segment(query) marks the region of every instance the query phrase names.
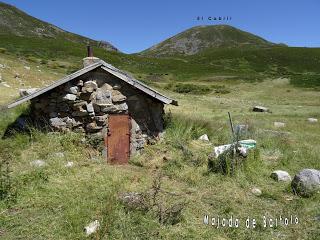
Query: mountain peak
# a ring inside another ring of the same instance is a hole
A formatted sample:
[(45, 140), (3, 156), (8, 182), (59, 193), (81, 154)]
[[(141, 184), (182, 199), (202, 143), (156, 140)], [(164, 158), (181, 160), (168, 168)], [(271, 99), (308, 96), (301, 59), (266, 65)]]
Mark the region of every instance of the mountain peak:
[(106, 41), (96, 41), (89, 38), (78, 35), (64, 30), (56, 26), (31, 16), (19, 9), (14, 6), (1, 2), (0, 3), (0, 35), (12, 35), (24, 37), (50, 38), (57, 39), (62, 39), (73, 42), (84, 44), (84, 45), (89, 44), (93, 46), (97, 46), (105, 49), (109, 51), (118, 51), (118, 49)]
[(51, 24), (45, 22), (33, 17), (22, 11), (14, 6), (1, 2), (0, 3), (0, 34), (13, 34), (19, 36), (26, 36), (31, 37), (29, 36), (46, 37), (53, 38), (59, 33), (63, 32), (63, 30)]
[(255, 35), (241, 30), (229, 25), (199, 25), (186, 30), (160, 43), (155, 45), (148, 49), (144, 50), (141, 54), (153, 55), (158, 56), (179, 55), (193, 55), (210, 48), (237, 48), (241, 47), (252, 48), (265, 48), (275, 46), (275, 44)]

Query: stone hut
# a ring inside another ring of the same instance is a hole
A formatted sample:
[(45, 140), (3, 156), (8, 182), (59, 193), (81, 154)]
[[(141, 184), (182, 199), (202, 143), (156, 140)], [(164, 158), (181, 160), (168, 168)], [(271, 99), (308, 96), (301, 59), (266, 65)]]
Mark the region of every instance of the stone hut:
[(163, 130), (163, 124), (164, 104), (170, 104), (177, 105), (176, 101), (160, 93), (135, 79), (130, 75), (95, 57), (91, 56), (83, 58), (84, 68), (61, 79), (48, 86), (23, 97), (8, 105), (8, 108), (12, 108), (27, 101), (31, 100), (31, 114), (32, 120), (38, 123), (44, 123), (55, 131), (78, 131), (95, 136), (103, 142), (105, 152), (108, 162), (124, 164), (127, 163), (130, 156), (143, 148), (146, 144), (159, 138)]

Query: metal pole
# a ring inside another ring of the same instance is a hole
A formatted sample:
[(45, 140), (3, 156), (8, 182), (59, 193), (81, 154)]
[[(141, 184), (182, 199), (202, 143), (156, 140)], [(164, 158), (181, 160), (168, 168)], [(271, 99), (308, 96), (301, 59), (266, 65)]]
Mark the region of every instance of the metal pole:
[(235, 136), (233, 124), (230, 112), (228, 112), (229, 120), (232, 133), (233, 137), (233, 141), (235, 141), (236, 137)]

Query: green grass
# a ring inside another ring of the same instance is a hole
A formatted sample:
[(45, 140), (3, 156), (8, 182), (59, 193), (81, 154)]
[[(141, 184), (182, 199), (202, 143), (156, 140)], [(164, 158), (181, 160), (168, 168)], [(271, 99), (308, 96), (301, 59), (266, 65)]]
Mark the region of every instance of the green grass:
[[(318, 158), (320, 151), (318, 145), (320, 133), (318, 124), (307, 123), (307, 117), (320, 117), (319, 112), (318, 92), (293, 87), (287, 79), (270, 79), (257, 83), (249, 83), (243, 82), (233, 86), (228, 79), (219, 83), (232, 90), (232, 94), (217, 95), (213, 92), (205, 95), (182, 94), (171, 92), (166, 93), (179, 100), (180, 107), (170, 106), (166, 107), (166, 134), (162, 141), (154, 145), (148, 146), (142, 154), (134, 157), (128, 166), (111, 166), (106, 164), (100, 153), (81, 142), (82, 135), (70, 133), (66, 134), (48, 134), (34, 131), (32, 135), (18, 134), (8, 139), (0, 140), (1, 145), (8, 149), (13, 149), (13, 158), (10, 164), (12, 181), (17, 185), (17, 200), (9, 205), (0, 200), (0, 227), (4, 239), (24, 238), (29, 239), (84, 239), (83, 227), (97, 218), (102, 223), (100, 231), (95, 235), (97, 239), (217, 239), (277, 239), (317, 239), (319, 234), (318, 223), (313, 220), (319, 213), (319, 194), (311, 198), (301, 198), (292, 194), (289, 183), (278, 183), (270, 178), (271, 171), (279, 169), (288, 171), (292, 176), (303, 168), (313, 168), (320, 169)], [(118, 193), (126, 191), (143, 192), (151, 188), (155, 173), (160, 171), (164, 175), (162, 187), (165, 191), (177, 193), (187, 204), (182, 212), (182, 221), (174, 225), (161, 224), (153, 213), (125, 209), (117, 199)], [(207, 157), (213, 146), (229, 143), (232, 140), (226, 111), (231, 111), (235, 124), (247, 123), (250, 130), (247, 137), (257, 140), (256, 158), (252, 153), (233, 177), (208, 171)], [(237, 229), (216, 228), (202, 224), (205, 213), (211, 216), (229, 217), (232, 215), (239, 218), (242, 225)], [(300, 221), (298, 225), (273, 229), (262, 227), (262, 215), (271, 217), (292, 215), (298, 216)], [(0, 126), (2, 132), (25, 107), (1, 114)], [(250, 107), (256, 104), (261, 104), (269, 107), (273, 113), (269, 114), (251, 112)], [(260, 222), (255, 230), (247, 230), (243, 224), (248, 216)], [(29, 162), (36, 159), (43, 159), (48, 165), (41, 169), (34, 169)], [(197, 138), (204, 133), (208, 133), (211, 144), (199, 142)], [(262, 195), (258, 197), (250, 193), (253, 186), (262, 189)], [(273, 121), (283, 121), (287, 125), (279, 130), (273, 126)], [(73, 161), (76, 166), (67, 170), (63, 165), (68, 161)], [(65, 158), (56, 158), (54, 152), (64, 152)], [(276, 134), (266, 130), (289, 132), (289, 134)]]
[[(0, 140), (1, 158), (10, 151), (10, 178), (13, 184), (12, 192), (17, 191), (16, 199), (0, 200), (0, 236), (4, 239), (84, 239), (83, 227), (95, 219), (101, 222), (101, 229), (93, 238), (104, 239), (318, 239), (319, 233), (318, 222), (313, 220), (319, 213), (319, 194), (311, 198), (300, 198), (292, 194), (289, 183), (276, 183), (269, 176), (273, 170), (282, 169), (293, 175), (303, 168), (320, 168), (319, 159), (319, 123), (313, 124), (307, 122), (308, 117), (320, 118), (319, 107), (318, 75), (319, 49), (293, 48), (280, 48), (258, 50), (248, 49), (244, 51), (232, 49), (213, 50), (191, 57), (154, 58), (106, 52), (98, 48), (94, 49), (95, 55), (121, 68), (131, 71), (136, 76), (179, 102), (179, 106), (166, 106), (167, 117), (165, 138), (154, 145), (148, 146), (141, 155), (134, 156), (128, 166), (111, 166), (106, 164), (101, 154), (82, 141), (82, 135), (72, 133), (62, 134), (48, 134), (34, 130), (29, 134), (16, 133), (13, 137)], [(7, 88), (1, 85), (1, 105), (17, 97), (17, 89), (22, 86), (14, 77), (15, 72), (21, 73), (24, 86), (42, 86), (60, 77), (80, 65), (85, 53), (84, 45), (56, 40), (32, 39), (8, 36), (1, 36), (0, 46), (6, 49), (0, 56), (1, 63), (10, 67), (2, 70), (2, 78), (13, 87)], [(174, 225), (160, 224), (153, 212), (127, 211), (117, 199), (118, 193), (126, 191), (143, 192), (151, 188), (156, 172), (163, 172), (163, 189), (177, 194), (188, 203), (182, 212), (182, 221)], [(231, 137), (227, 113), (231, 111), (235, 124), (248, 124), (250, 130), (247, 137), (258, 141), (256, 159), (250, 156), (234, 177), (208, 171), (207, 157), (214, 146), (230, 143)], [(248, 216), (260, 219), (264, 215), (275, 217), (281, 215), (297, 215), (301, 221), (297, 226), (281, 227), (276, 229), (264, 228), (260, 225), (254, 230), (247, 230), (242, 226), (238, 229), (217, 229), (202, 223), (205, 214), (212, 216), (238, 216), (243, 222)], [(26, 111), (26, 105), (0, 113), (0, 133), (3, 134), (7, 126), (13, 122), (19, 114)], [(254, 113), (250, 110), (255, 104), (269, 107), (273, 114)], [(43, 159), (47, 164), (44, 168), (36, 169), (29, 164), (37, 159)], [(205, 133), (209, 135), (210, 143), (199, 142), (196, 138)], [(250, 193), (253, 186), (262, 189), (262, 194), (259, 198)], [(277, 129), (272, 125), (276, 121), (286, 122), (285, 128)], [(68, 161), (74, 161), (75, 167), (68, 169), (63, 166)], [(64, 152), (64, 158), (56, 158), (55, 152)], [(31, 67), (30, 72), (23, 67), (27, 65)], [(272, 131), (285, 132), (278, 134)]]

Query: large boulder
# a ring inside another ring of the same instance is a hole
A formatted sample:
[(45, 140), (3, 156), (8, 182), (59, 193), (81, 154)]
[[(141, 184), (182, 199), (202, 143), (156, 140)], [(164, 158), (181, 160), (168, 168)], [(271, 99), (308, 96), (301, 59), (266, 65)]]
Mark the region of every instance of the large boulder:
[(117, 90), (113, 90), (112, 93), (112, 100), (114, 103), (121, 102), (126, 100), (126, 96), (124, 96), (121, 92)]
[(205, 142), (209, 141), (208, 135), (206, 134), (201, 135), (198, 139), (198, 140), (205, 141), (207, 141)]
[(261, 196), (262, 195), (262, 191), (258, 188), (255, 187), (251, 189), (251, 193), (255, 195), (256, 196)]
[(107, 104), (109, 105), (106, 105), (100, 108), (103, 113), (112, 113), (117, 112), (117, 110), (116, 106), (112, 104)]
[(98, 220), (96, 220), (92, 222), (91, 223), (84, 227), (84, 230), (87, 236), (88, 236), (98, 231), (100, 227), (100, 224)]
[(106, 91), (112, 91), (113, 89), (113, 87), (107, 83), (104, 83), (100, 88), (101, 90)]
[(65, 128), (67, 124), (60, 118), (58, 117), (54, 117), (56, 118), (51, 118), (49, 121), (50, 124), (54, 129), (59, 130)]
[(308, 118), (308, 122), (313, 123), (319, 122), (318, 121), (318, 119), (314, 118)]
[(80, 121), (77, 121), (73, 118), (71, 118), (67, 116), (67, 117), (61, 119), (67, 124), (65, 125), (69, 128), (71, 128), (76, 127), (82, 124)]
[(274, 127), (279, 128), (285, 127), (286, 124), (283, 122), (274, 122)]
[(103, 107), (101, 107), (101, 111), (105, 113), (119, 113), (124, 112), (128, 110), (128, 106), (125, 102), (120, 104), (114, 105), (111, 104)]
[(66, 91), (70, 93), (71, 94), (77, 95), (79, 90), (78, 86), (67, 86), (66, 89)]
[(88, 82), (84, 82), (82, 89), (82, 92), (87, 93), (91, 93), (97, 89), (98, 87), (97, 83), (93, 81), (86, 81)]
[(108, 114), (105, 114), (101, 116), (95, 116), (95, 120), (98, 126), (103, 126), (107, 124)]
[(304, 197), (309, 197), (311, 196), (318, 191), (320, 191), (320, 171), (315, 169), (303, 169), (297, 174), (295, 176), (291, 184), (293, 191), (297, 194)]
[(257, 112), (269, 112), (271, 111), (267, 108), (262, 106), (257, 106), (253, 107), (252, 111)]
[(118, 113), (127, 111), (128, 110), (128, 106), (127, 103), (123, 103), (115, 105), (117, 109), (117, 111)]
[(88, 103), (86, 106), (87, 111), (90, 113), (94, 113), (94, 108), (92, 103)]
[(69, 161), (64, 165), (66, 168), (70, 168), (74, 166), (74, 162), (70, 161)]
[(96, 100), (95, 104), (99, 106), (106, 106), (112, 104), (111, 95), (111, 91), (107, 90), (104, 90), (99, 88), (98, 90), (97, 88), (96, 96)]
[(67, 94), (62, 98), (65, 100), (71, 101), (75, 101), (77, 97), (76, 95), (72, 94)]
[(277, 181), (283, 181), (288, 182), (286, 181), (291, 181), (291, 177), (288, 172), (281, 170), (275, 170), (277, 171), (272, 172), (270, 177)]
[(46, 166), (46, 163), (42, 160), (35, 160), (31, 162), (30, 161), (30, 165), (34, 167), (38, 168)]

